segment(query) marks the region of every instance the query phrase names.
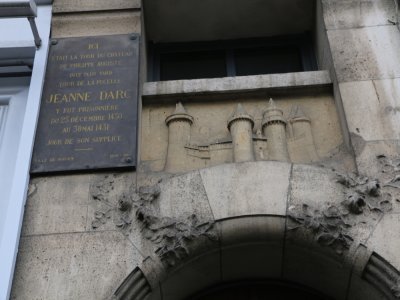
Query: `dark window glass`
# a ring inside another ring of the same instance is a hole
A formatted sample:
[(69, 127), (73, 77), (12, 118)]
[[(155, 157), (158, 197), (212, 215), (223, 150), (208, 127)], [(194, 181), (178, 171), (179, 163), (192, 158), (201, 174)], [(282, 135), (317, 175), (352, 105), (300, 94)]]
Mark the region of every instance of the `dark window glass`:
[(153, 81), (164, 80), (173, 80), (223, 77), (295, 72), (316, 70), (317, 66), (312, 46), (312, 40), (309, 34), (294, 35), (263, 38), (234, 40), (202, 42), (154, 44), (150, 42), (149, 47), (149, 80)]
[(234, 55), (235, 67), (237, 76), (254, 75), (264, 74), (281, 73), (296, 72), (303, 71), (300, 52), (296, 47), (275, 47), (271, 48), (264, 48), (246, 49), (236, 50)]
[(187, 79), (206, 78), (223, 77), (227, 76), (226, 71), (225, 53), (222, 51), (201, 51), (197, 52), (164, 53), (160, 55), (160, 80), (174, 80)]

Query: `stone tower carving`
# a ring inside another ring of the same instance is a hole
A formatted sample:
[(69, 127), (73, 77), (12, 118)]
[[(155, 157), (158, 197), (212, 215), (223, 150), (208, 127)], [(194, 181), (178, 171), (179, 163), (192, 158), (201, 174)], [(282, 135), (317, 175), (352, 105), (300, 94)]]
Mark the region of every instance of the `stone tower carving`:
[(268, 152), (269, 156), (269, 160), (286, 161), (290, 161), (288, 151), (286, 137), (286, 122), (283, 117), (283, 111), (277, 108), (272, 98), (269, 101), (269, 105), (267, 109), (264, 113), (262, 124), (262, 129), (263, 133), (267, 138)]
[(233, 154), (234, 162), (254, 161), (253, 138), (252, 130), (254, 126), (254, 119), (248, 114), (239, 102), (236, 109), (228, 120), (228, 124), (227, 125), (232, 137)]
[(311, 128), (311, 123), (310, 119), (306, 116), (300, 106), (297, 105), (292, 107), (289, 117), (288, 124), (289, 137), (289, 141), (297, 143), (299, 148), (306, 150), (301, 152), (304, 156), (302, 160), (306, 162), (314, 162), (319, 160), (314, 141)]
[(168, 146), (166, 162), (164, 170), (168, 172), (186, 171), (186, 153), (185, 146), (190, 142), (190, 136), (191, 126), (193, 122), (193, 117), (187, 113), (181, 102), (177, 102), (175, 111), (171, 115), (166, 118), (165, 122), (168, 127), (169, 134), (168, 135)]

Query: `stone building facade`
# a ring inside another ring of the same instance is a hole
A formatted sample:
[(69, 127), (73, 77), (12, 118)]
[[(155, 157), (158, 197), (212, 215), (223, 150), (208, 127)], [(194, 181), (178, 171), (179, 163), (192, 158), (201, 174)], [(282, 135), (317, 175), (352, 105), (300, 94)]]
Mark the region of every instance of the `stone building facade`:
[[(243, 290), (257, 298), (264, 293), (283, 293), (291, 289), (309, 299), (400, 299), (400, 129), (400, 35), (397, 0), (236, 1), (78, 0), (54, 0), (52, 6), (51, 39), (136, 33), (140, 35), (139, 119), (138, 164), (135, 170), (111, 170), (100, 172), (31, 176), (10, 299), (224, 299), (236, 299), (229, 293), (236, 290), (238, 300)], [(205, 42), (291, 36), (309, 31), (316, 64), (314, 69), (292, 72), (225, 77), (156, 81), (151, 78), (153, 44)]]

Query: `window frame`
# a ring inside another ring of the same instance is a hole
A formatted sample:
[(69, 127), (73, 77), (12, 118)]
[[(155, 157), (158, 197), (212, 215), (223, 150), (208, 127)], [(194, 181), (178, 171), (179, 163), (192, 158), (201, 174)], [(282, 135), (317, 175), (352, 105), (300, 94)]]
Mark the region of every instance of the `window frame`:
[[(4, 169), (0, 168), (0, 178), (9, 174), (9, 168), (13, 170), (7, 199), (1, 198), (0, 200), (6, 202), (5, 220), (0, 231), (0, 255), (1, 259), (0, 278), (0, 299), (8, 299), (10, 295), (19, 244), (25, 205), (29, 181), (29, 172), (35, 134), (39, 111), (48, 53), (52, 11), (51, 1), (39, 1), (42, 5), (38, 5), (38, 15), (35, 20), (38, 28), (39, 34), (42, 39), (42, 46), (34, 51), (34, 62), (30, 81), (26, 90), (24, 109), (21, 109), (21, 128), (18, 135), (14, 137), (18, 142), (14, 157), (9, 167)], [(18, 35), (9, 32), (8, 28), (3, 27), (5, 33), (2, 41), (0, 41), (0, 59), (20, 59), (20, 57), (10, 57), (26, 50), (36, 47), (30, 29), (22, 32)], [(17, 74), (12, 72), (2, 77), (18, 77), (25, 74)], [(4, 151), (5, 147), (4, 144), (0, 146), (0, 151)], [(10, 17), (11, 21), (6, 20), (6, 23), (15, 21)], [(28, 23), (26, 20), (20, 19), (22, 21)], [(20, 28), (13, 28), (14, 31)]]
[(193, 52), (204, 51), (225, 51), (226, 77), (233, 77), (237, 76), (234, 58), (234, 50), (262, 48), (289, 47), (293, 47), (299, 50), (303, 71), (314, 71), (318, 69), (317, 63), (315, 55), (311, 33), (308, 32), (303, 34), (286, 35), (262, 38), (252, 38), (232, 40), (214, 41), (187, 42), (171, 43), (160, 43), (148, 42), (148, 81), (153, 82), (160, 81), (160, 59), (163, 54), (173, 54)]

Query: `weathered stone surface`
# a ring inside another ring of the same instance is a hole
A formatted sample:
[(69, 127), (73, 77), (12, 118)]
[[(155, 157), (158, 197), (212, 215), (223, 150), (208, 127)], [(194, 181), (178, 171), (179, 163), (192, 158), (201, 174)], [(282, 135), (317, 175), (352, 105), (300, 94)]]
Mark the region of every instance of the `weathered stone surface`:
[[(206, 196), (199, 173), (198, 171), (171, 178), (168, 180), (152, 186), (145, 186), (139, 187), (137, 192), (131, 198), (132, 203), (140, 229), (141, 236), (137, 236), (137, 232), (136, 228), (129, 227), (134, 236), (147, 239), (153, 243), (153, 256), (155, 253), (168, 268), (174, 266), (180, 261), (186, 258), (191, 252), (190, 248), (207, 248), (209, 242), (212, 243), (217, 240), (217, 236), (214, 230), (214, 220)], [(138, 244), (142, 245), (141, 240)]]
[(206, 192), (215, 218), (218, 219), (243, 215), (261, 214), (284, 215), (286, 210), (287, 196), (289, 184), (290, 164), (277, 162), (263, 162), (253, 163), (249, 163), (229, 164), (207, 169), (200, 170)]
[[(303, 173), (308, 175), (313, 171), (315, 178), (309, 179), (299, 176), (299, 180), (292, 183), (292, 200), (290, 204), (288, 213), (289, 217), (288, 227), (289, 231), (288, 238), (304, 242), (311, 238), (322, 246), (330, 248), (340, 255), (356, 251), (358, 244), (366, 241), (383, 214), (391, 212), (395, 203), (399, 197), (396, 172), (393, 164), (397, 162), (383, 156), (376, 159), (381, 160), (381, 166), (380, 170), (384, 170), (387, 175), (376, 178), (370, 178), (365, 175), (332, 173), (321, 169), (309, 170)], [(300, 230), (300, 234), (296, 234), (299, 228), (306, 229), (313, 233), (313, 237)], [(298, 172), (298, 167), (294, 166), (293, 175), (294, 181)], [(308, 182), (312, 183), (316, 188), (309, 187)], [(393, 169), (391, 173), (389, 168)]]
[(64, 234), (35, 236), (22, 238), (20, 246), (11, 299), (94, 299), (108, 299), (120, 283), (142, 259), (139, 253), (129, 241), (119, 232), (107, 232)]
[(340, 82), (346, 82), (373, 79), (383, 79), (400, 77), (400, 57), (397, 51), (400, 47), (400, 37), (397, 26), (392, 25), (388, 26), (381, 26), (339, 30), (329, 30), (328, 35), (338, 80)]
[(400, 145), (397, 140), (375, 141), (368, 142), (357, 136), (353, 136), (352, 141), (355, 149), (356, 155), (357, 164), (359, 172), (368, 176), (373, 177), (378, 177), (382, 175), (382, 169), (379, 161), (377, 157), (383, 154), (388, 157), (395, 158), (399, 156), (400, 150)]
[(76, 12), (93, 11), (112, 10), (123, 9), (136, 9), (141, 7), (140, 0), (115, 0), (113, 1), (107, 0), (55, 0), (53, 4), (53, 13), (65, 13)]
[(400, 258), (398, 254), (400, 247), (400, 231), (396, 230), (400, 221), (400, 214), (385, 214), (378, 224), (370, 237), (367, 242), (367, 247), (382, 257), (383, 257), (398, 270), (400, 269)]
[(86, 231), (97, 230), (114, 230), (118, 228), (125, 230), (133, 219), (133, 212), (123, 205), (128, 203), (123, 203), (122, 195), (128, 195), (134, 192), (135, 189), (136, 173), (132, 172), (124, 172), (122, 173), (112, 173), (93, 175), (90, 184), (90, 189), (87, 214), (88, 215), (86, 227)]
[(316, 208), (321, 208), (324, 204), (329, 203), (333, 205), (338, 205), (343, 199), (343, 191), (341, 187), (337, 182), (335, 173), (328, 169), (305, 165), (293, 165), (293, 169), (290, 183), (291, 187), (290, 195), (289, 206), (298, 205), (305, 203)]
[(24, 219), (22, 231), (22, 235), (29, 235), (73, 232), (82, 232), (86, 230), (89, 193), (89, 185), (92, 175), (71, 175), (69, 176), (45, 177), (32, 180), (31, 185), (35, 185), (35, 192), (31, 194), (26, 203)]
[[(254, 119), (254, 127), (252, 131), (252, 142), (256, 160), (268, 160), (273, 158), (269, 146), (275, 140), (262, 134), (263, 114), (268, 108), (268, 103), (264, 97), (248, 97), (234, 101), (217, 99), (211, 103), (209, 98), (187, 99), (184, 104), (187, 111), (194, 119), (193, 123), (190, 128), (190, 141), (181, 152), (168, 150), (168, 128), (164, 121), (174, 110), (174, 104), (145, 104), (142, 111), (141, 158), (140, 172), (162, 171), (166, 163), (167, 151), (169, 160), (180, 161), (179, 168), (172, 170), (177, 173), (189, 170), (198, 169), (233, 162), (233, 147), (232, 136), (227, 127), (227, 122), (238, 104), (242, 102), (244, 108)], [(345, 147), (341, 147), (343, 140), (333, 97), (327, 93), (318, 93), (314, 95), (281, 95), (275, 102), (277, 107), (283, 111), (282, 119), (288, 121), (286, 132), (282, 132), (286, 137), (290, 159), (295, 163), (309, 163), (313, 161), (335, 161), (343, 165), (344, 170), (348, 164), (344, 159), (338, 158), (341, 154), (349, 152)], [(291, 119), (291, 112), (296, 107), (300, 107), (309, 123), (307, 130), (297, 130), (301, 122)], [(158, 147), (153, 147), (156, 142)]]
[(283, 242), (285, 227), (285, 218), (280, 217), (260, 216), (252, 216), (225, 220), (217, 223), (221, 237), (221, 267), (222, 279), (227, 281), (232, 280), (239, 280), (243, 278), (254, 278), (258, 277), (273, 278), (277, 278), (281, 275), (283, 248)]
[(355, 28), (371, 26), (389, 25), (397, 22), (395, 4), (393, 0), (366, 0), (362, 1), (346, 0), (323, 0), (323, 11), (325, 23), (328, 30), (332, 29)]
[(399, 80), (395, 79), (389, 79), (385, 80), (380, 80), (353, 82), (340, 83), (339, 86), (348, 123), (349, 131), (361, 137), (366, 141), (385, 140), (400, 139), (400, 134), (398, 128), (398, 124), (400, 124), (400, 102), (399, 98), (400, 94)]
[(118, 34), (141, 33), (141, 12), (126, 12), (110, 13), (104, 12), (94, 14), (88, 13), (54, 16), (52, 20), (52, 38), (64, 38), (69, 37), (90, 36)]
[(290, 88), (309, 87), (322, 85), (328, 85), (332, 82), (327, 71), (312, 71), (310, 72), (305, 72), (281, 74), (273, 74), (249, 76), (230, 77), (207, 79), (183, 80), (161, 82), (149, 82), (144, 84), (142, 95), (146, 97), (166, 95), (175, 95), (184, 94), (221, 92), (234, 93), (246, 92), (250, 90), (255, 90), (277, 88), (281, 87)]
[(157, 204), (160, 214), (165, 217), (186, 218), (192, 215), (196, 215), (200, 222), (208, 222), (214, 219), (208, 201), (206, 192), (199, 171), (195, 171), (181, 176), (174, 177), (166, 181), (162, 181), (160, 184), (160, 198)]

